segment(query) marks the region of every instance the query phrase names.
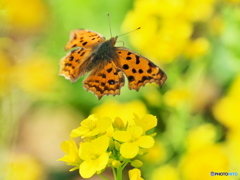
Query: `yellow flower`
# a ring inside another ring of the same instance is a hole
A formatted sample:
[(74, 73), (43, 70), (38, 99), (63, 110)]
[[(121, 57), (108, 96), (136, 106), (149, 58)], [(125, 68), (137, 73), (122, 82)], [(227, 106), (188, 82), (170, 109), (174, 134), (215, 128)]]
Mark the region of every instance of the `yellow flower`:
[(47, 11), (47, 7), (44, 1), (38, 0), (30, 0), (32, 1), (27, 0), (23, 0), (19, 1), (15, 0), (3, 0), (1, 3), (2, 6), (4, 11), (2, 19), (2, 23), (6, 24), (11, 26), (13, 30), (17, 29), (19, 31), (23, 30), (26, 31), (33, 30), (31, 29), (38, 30), (47, 20), (47, 15), (48, 15)]
[(171, 90), (164, 94), (164, 99), (167, 105), (172, 106), (170, 107), (175, 107), (180, 106), (185, 103), (190, 102), (191, 96), (192, 98), (192, 93), (187, 89), (173, 89), (175, 90)]
[(110, 118), (98, 118), (97, 115), (90, 115), (89, 117), (81, 122), (79, 127), (71, 131), (71, 137), (76, 137), (81, 136), (82, 138), (91, 137), (99, 135), (103, 133), (106, 133), (107, 129), (111, 127), (112, 121)]
[(151, 164), (158, 164), (164, 162), (167, 158), (167, 150), (164, 146), (162, 142), (156, 140), (156, 141), (153, 147), (148, 150), (148, 153), (143, 156), (143, 160), (146, 162), (147, 162)]
[(109, 145), (109, 138), (106, 136), (102, 136), (98, 138), (93, 140), (90, 142), (85, 142), (80, 144), (79, 155), (80, 157), (83, 161), (80, 166), (79, 172), (83, 178), (89, 178), (93, 176), (94, 174), (99, 172), (106, 168), (109, 158), (109, 154), (106, 152)]
[(63, 161), (67, 163), (67, 165), (76, 166), (69, 171), (72, 171), (78, 169), (81, 162), (81, 160), (78, 153), (78, 147), (76, 145), (75, 140), (74, 142), (71, 138), (69, 141), (65, 141), (61, 144), (61, 148), (66, 154), (66, 155), (59, 159), (57, 160), (62, 161)]
[(240, 164), (240, 155), (239, 151), (240, 147), (240, 134), (239, 129), (235, 131), (229, 131), (226, 136), (226, 144), (227, 148), (226, 148), (229, 159), (231, 163), (231, 167), (234, 169), (231, 171), (235, 172), (233, 171), (237, 172), (239, 170)]
[(151, 178), (151, 180), (162, 180), (160, 179), (169, 180), (179, 180), (180, 178), (179, 179), (179, 174), (177, 170), (178, 169), (168, 164), (166, 165), (164, 165), (157, 168), (153, 171)]
[[(134, 127), (130, 127), (125, 131), (115, 131), (113, 134), (113, 138), (123, 143), (120, 148), (120, 152), (123, 157), (129, 159), (135, 157), (139, 152), (139, 147), (144, 148), (151, 148), (154, 144), (154, 140), (151, 136), (143, 135), (143, 130), (141, 127), (135, 126)], [(131, 151), (128, 150), (131, 149)]]
[(114, 129), (123, 130), (126, 128), (122, 119), (118, 117), (117, 116), (113, 122), (113, 127)]
[(13, 69), (13, 74), (12, 74), (15, 85), (16, 83), (22, 90), (35, 94), (41, 94), (45, 92), (49, 93), (49, 91), (53, 86), (54, 83), (55, 85), (55, 80), (57, 72), (54, 72), (53, 65), (51, 62), (51, 60), (45, 57), (42, 57), (38, 55), (33, 55), (35, 56), (30, 57), (24, 61), (16, 65)]
[(129, 172), (129, 179), (132, 180), (144, 180), (141, 176), (141, 171), (139, 169), (135, 168), (131, 170), (129, 170), (128, 174)]
[(150, 115), (151, 114), (146, 115), (142, 118), (139, 118), (137, 115), (133, 114), (135, 115), (134, 122), (135, 120), (135, 125), (141, 127), (143, 130), (143, 134), (147, 133), (145, 132), (157, 126), (157, 120), (156, 116)]
[[(215, 144), (207, 146), (204, 148), (200, 149), (193, 152), (189, 152), (184, 156), (182, 158), (182, 162), (180, 166), (180, 171), (184, 180), (203, 180), (201, 179), (208, 180), (212, 180), (212, 176), (211, 178), (210, 173), (211, 171), (220, 172), (229, 172), (228, 165), (229, 167), (229, 161), (224, 151), (223, 145), (219, 144)], [(228, 179), (227, 175), (226, 177), (221, 177), (221, 179)]]
[[(24, 180), (22, 179), (28, 180), (45, 179), (44, 170), (41, 164), (33, 157), (29, 155), (25, 154), (15, 154), (13, 159), (9, 164), (10, 173), (9, 178), (7, 178), (5, 179)], [(0, 169), (5, 168), (7, 167), (1, 167), (0, 168)], [(1, 163), (0, 165), (1, 166)]]
[(240, 76), (238, 76), (235, 80), (230, 89), (227, 95), (218, 101), (213, 108), (213, 113), (217, 120), (229, 128), (232, 129), (238, 130), (240, 127), (240, 120), (239, 122), (240, 116), (239, 110), (240, 94)]
[[(153, 135), (145, 135), (146, 131), (156, 126), (157, 121), (156, 117), (149, 115), (144, 116), (141, 120), (136, 114), (131, 126), (127, 119), (125, 125), (120, 117), (116, 117), (114, 121), (110, 118), (99, 118), (95, 115), (90, 115), (87, 119), (83, 120), (79, 128), (75, 129), (71, 132), (71, 137), (80, 137), (84, 141), (79, 144), (79, 150), (75, 142), (71, 139), (62, 143), (62, 150), (67, 154), (59, 160), (64, 161), (69, 165), (76, 166), (70, 170), (75, 170), (79, 168), (80, 175), (84, 178), (89, 178), (96, 174), (101, 174), (107, 166), (112, 166), (114, 173), (118, 177), (122, 176), (122, 172), (125, 167), (129, 162), (134, 167), (139, 167), (143, 165), (143, 162), (137, 159), (131, 159), (137, 155), (141, 155), (146, 154), (147, 150), (153, 146), (154, 142)], [(131, 179), (141, 178), (137, 170), (133, 171), (132, 170)], [(136, 126), (137, 123), (140, 126)]]
[[(158, 60), (163, 63), (170, 63), (177, 57), (181, 55), (186, 51), (186, 54), (194, 57), (203, 55), (208, 51), (209, 43), (202, 40), (192, 41), (193, 36), (198, 29), (195, 26), (195, 22), (207, 22), (212, 17), (215, 6), (215, 0), (205, 0), (201, 1), (193, 0), (177, 0), (173, 1), (165, 0), (151, 0), (147, 1), (143, 0), (136, 0), (134, 4), (134, 8), (127, 14), (124, 22), (123, 23), (123, 30), (127, 32), (141, 25), (142, 29), (134, 33), (130, 34), (130, 40), (134, 47), (144, 54), (148, 54), (149, 58)], [(194, 47), (190, 48), (194, 43)]]
[(209, 49), (210, 43), (209, 45), (209, 41), (205, 38), (201, 37), (202, 38), (199, 38), (192, 40), (187, 44), (185, 49), (184, 54), (186, 57), (193, 58), (198, 57), (207, 53)]
[(191, 151), (195, 151), (199, 149), (204, 148), (210, 145), (214, 144), (214, 143), (216, 139), (217, 134), (215, 126), (211, 124), (204, 124), (196, 128), (190, 130), (186, 140), (187, 140), (187, 145), (189, 153)]
[(186, 4), (185, 5), (183, 14), (185, 14), (185, 17), (191, 21), (195, 22), (198, 21), (203, 21), (203, 22), (208, 20), (211, 16), (212, 15), (214, 10), (214, 6), (215, 0), (204, 0), (200, 1), (196, 0), (185, 0)]

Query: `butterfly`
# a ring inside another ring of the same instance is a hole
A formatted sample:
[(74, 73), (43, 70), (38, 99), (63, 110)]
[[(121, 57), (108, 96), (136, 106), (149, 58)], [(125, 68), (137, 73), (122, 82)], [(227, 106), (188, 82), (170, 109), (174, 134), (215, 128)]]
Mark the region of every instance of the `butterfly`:
[(163, 85), (167, 78), (166, 74), (161, 69), (148, 59), (124, 47), (116, 47), (114, 46), (118, 38), (118, 36), (106, 40), (104, 36), (96, 32), (84, 29), (80, 29), (74, 30), (70, 33), (70, 39), (65, 48), (65, 50), (74, 49), (61, 59), (60, 66), (60, 74), (73, 83), (88, 72), (90, 73), (83, 82), (85, 90), (93, 92), (97, 96), (99, 100), (105, 95), (119, 95), (121, 87), (123, 87), (125, 82), (124, 73), (128, 80), (129, 89), (134, 89), (137, 91), (147, 83), (156, 82), (160, 87)]

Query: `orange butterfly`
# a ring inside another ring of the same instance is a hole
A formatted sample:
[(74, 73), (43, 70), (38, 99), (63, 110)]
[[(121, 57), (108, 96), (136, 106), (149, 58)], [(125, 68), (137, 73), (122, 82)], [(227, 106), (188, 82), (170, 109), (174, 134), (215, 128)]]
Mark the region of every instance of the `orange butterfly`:
[(117, 40), (117, 36), (107, 40), (100, 34), (89, 30), (79, 29), (71, 32), (70, 39), (65, 48), (66, 51), (72, 48), (79, 47), (79, 48), (73, 50), (61, 59), (60, 68), (60, 73), (58, 74), (65, 76), (65, 78), (70, 80), (72, 83), (88, 72), (90, 72), (89, 76), (83, 81), (85, 89), (92, 92), (100, 99), (105, 95), (111, 95), (115, 96), (120, 94), (120, 89), (124, 84), (124, 74), (126, 75), (129, 83), (129, 89), (134, 89), (138, 91), (140, 87), (148, 83), (154, 82), (161, 86), (163, 85), (167, 78), (163, 71), (148, 59), (124, 47), (116, 47), (114, 46)]

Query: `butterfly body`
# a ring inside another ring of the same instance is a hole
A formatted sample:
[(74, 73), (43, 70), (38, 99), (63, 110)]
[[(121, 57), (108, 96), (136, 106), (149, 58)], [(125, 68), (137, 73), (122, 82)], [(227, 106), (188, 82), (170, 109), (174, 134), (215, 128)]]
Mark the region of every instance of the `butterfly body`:
[(93, 48), (94, 49), (92, 55), (91, 53), (90, 59), (91, 59), (87, 68), (88, 71), (92, 70), (92, 69), (98, 65), (100, 66), (104, 66), (107, 62), (108, 63), (113, 60), (117, 58), (117, 56), (118, 56), (114, 47), (115, 43), (116, 43), (117, 37), (115, 37), (108, 40), (107, 40)]
[(65, 48), (67, 50), (72, 48), (79, 47), (78, 49), (75, 49), (70, 52), (61, 60), (60, 66), (60, 75), (64, 76), (72, 82), (74, 82), (89, 71), (90, 73), (84, 81), (84, 85), (85, 89), (92, 92), (100, 99), (105, 95), (119, 95), (121, 87), (125, 84), (124, 75), (125, 74), (129, 83), (129, 89), (134, 89), (138, 91), (140, 87), (144, 86), (147, 83), (155, 82), (161, 87), (167, 78), (163, 71), (148, 59), (123, 47), (114, 47), (118, 37), (113, 37), (105, 41), (105, 37), (95, 32), (82, 29), (72, 31), (70, 39)]

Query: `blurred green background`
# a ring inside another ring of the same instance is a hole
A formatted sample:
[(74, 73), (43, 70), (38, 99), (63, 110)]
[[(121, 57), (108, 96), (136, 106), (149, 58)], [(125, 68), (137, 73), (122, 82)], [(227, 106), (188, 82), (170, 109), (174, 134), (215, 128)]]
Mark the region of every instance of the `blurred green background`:
[[(142, 169), (142, 177), (146, 179), (182, 180), (218, 179), (231, 180), (240, 178), (240, 45), (240, 0), (123, 0), (119, 1), (107, 0), (70, 0), (66, 1), (54, 0), (0, 0), (0, 179), (23, 180), (48, 180), (82, 179), (77, 172), (68, 172), (69, 168), (62, 162), (55, 161), (64, 155), (60, 148), (61, 142), (69, 138), (70, 131), (78, 126), (80, 121), (95, 112), (101, 116), (132, 118), (134, 113), (140, 116), (149, 113), (158, 117), (156, 144), (145, 157)], [(84, 28), (98, 32), (110, 39), (110, 35), (107, 14), (110, 13), (111, 25), (113, 36), (127, 32), (141, 26), (141, 29), (119, 38), (116, 46), (125, 46), (147, 57), (160, 66), (169, 77), (162, 89), (153, 84), (148, 84), (138, 92), (129, 90), (126, 83), (119, 96), (114, 97), (110, 96), (104, 97), (99, 101), (92, 93), (85, 91), (82, 85), (83, 78), (73, 84), (58, 75), (60, 59), (67, 54), (63, 49), (69, 38), (69, 32), (75, 29)], [(238, 176), (210, 177), (210, 171), (219, 172), (238, 172)], [(110, 171), (106, 171), (107, 176), (111, 177)], [(100, 179), (96, 175), (91, 179)]]

